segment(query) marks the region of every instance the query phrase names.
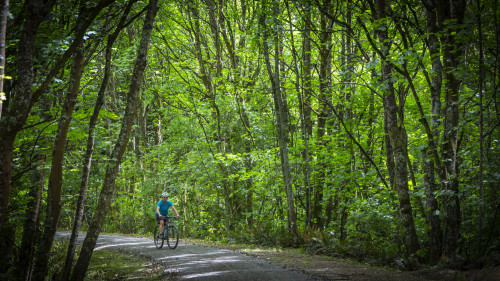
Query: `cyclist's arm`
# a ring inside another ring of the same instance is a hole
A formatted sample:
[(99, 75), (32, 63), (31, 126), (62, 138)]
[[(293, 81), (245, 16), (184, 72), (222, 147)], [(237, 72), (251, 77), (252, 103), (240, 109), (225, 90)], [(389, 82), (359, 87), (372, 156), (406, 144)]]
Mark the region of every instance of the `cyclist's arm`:
[(177, 211), (175, 207), (173, 206), (172, 205), (172, 209), (175, 213), (177, 217), (179, 216)]
[(157, 208), (156, 212), (161, 218), (162, 216), (160, 212), (160, 208), (158, 205)]

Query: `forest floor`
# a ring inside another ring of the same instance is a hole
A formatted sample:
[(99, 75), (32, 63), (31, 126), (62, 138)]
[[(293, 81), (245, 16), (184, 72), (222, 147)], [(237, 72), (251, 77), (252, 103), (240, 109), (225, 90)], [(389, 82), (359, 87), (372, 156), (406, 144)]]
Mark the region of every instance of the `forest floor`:
[(213, 243), (199, 240), (188, 240), (189, 243), (226, 249), (246, 254), (261, 259), (265, 259), (283, 266), (300, 270), (313, 275), (322, 277), (328, 280), (351, 280), (356, 281), (367, 280), (383, 280), (394, 281), (398, 280), (407, 281), (419, 280), (460, 281), (500, 281), (500, 266), (478, 270), (459, 271), (459, 270), (429, 268), (412, 271), (401, 271), (393, 269), (372, 266), (350, 260), (321, 255), (312, 255), (298, 249), (278, 249), (270, 247), (265, 247), (246, 245)]
[[(164, 280), (180, 280), (184, 279), (207, 280), (283, 280), (287, 281), (300, 280), (345, 280), (360, 281), (377, 280), (400, 281), (434, 280), (467, 281), (500, 281), (500, 267), (469, 271), (459, 271), (439, 269), (422, 269), (414, 271), (400, 271), (392, 269), (376, 267), (348, 260), (319, 255), (311, 255), (297, 249), (282, 249), (244, 245), (217, 244), (198, 240), (181, 240), (178, 247), (174, 250), (169, 250), (166, 244), (162, 249), (156, 249), (151, 238), (110, 235), (100, 235), (95, 251), (104, 249), (138, 256), (151, 261), (155, 265), (156, 271), (161, 270)], [(57, 233), (60, 238), (69, 237), (69, 233)], [(132, 279), (137, 280), (146, 280), (143, 274)], [(85, 235), (79, 235), (81, 240)]]

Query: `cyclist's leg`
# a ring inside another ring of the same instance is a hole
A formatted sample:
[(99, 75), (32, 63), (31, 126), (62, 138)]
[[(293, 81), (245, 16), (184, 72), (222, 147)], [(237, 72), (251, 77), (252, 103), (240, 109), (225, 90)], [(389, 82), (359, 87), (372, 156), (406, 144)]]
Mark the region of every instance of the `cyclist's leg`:
[(163, 236), (164, 222), (164, 220), (159, 218), (159, 215), (157, 214), (156, 213), (157, 221), (160, 225), (160, 236)]

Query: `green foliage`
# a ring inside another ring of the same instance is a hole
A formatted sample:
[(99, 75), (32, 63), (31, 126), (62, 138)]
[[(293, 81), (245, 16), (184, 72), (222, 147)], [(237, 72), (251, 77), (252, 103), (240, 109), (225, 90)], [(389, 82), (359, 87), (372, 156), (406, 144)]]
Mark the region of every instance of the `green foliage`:
[[(451, 129), (459, 135), (456, 147), (460, 212), (460, 255), (477, 256), (478, 240), (484, 245), (483, 253), (492, 255), (500, 250), (500, 236), (498, 203), (500, 175), (500, 145), (497, 79), (497, 27), (492, 2), (485, 2), (481, 14), (484, 75), (480, 74), (479, 38), (475, 14), (479, 7), (469, 6), (462, 26), (452, 19), (442, 22), (443, 29), (436, 33), (429, 32), (424, 7), (420, 2), (391, 3), (391, 14), (381, 19), (359, 3), (337, 3), (331, 14), (340, 17), (322, 28), (324, 9), (306, 1), (292, 1), (289, 12), (282, 5), (276, 26), (268, 22), (269, 32), (279, 32), (279, 55), (275, 53), (270, 39), (271, 59), (278, 55), (280, 87), (287, 106), (288, 149), (299, 235), (295, 237), (289, 232), (286, 195), (284, 188), (271, 83), (263, 57), (262, 33), (258, 17), (271, 11), (257, 0), (244, 9), (239, 1), (227, 1), (211, 22), (209, 5), (199, 0), (189, 9), (183, 1), (170, 1), (158, 14), (134, 125), (116, 182), (112, 201), (103, 231), (146, 234), (153, 231), (155, 206), (162, 192), (167, 190), (182, 218), (177, 223), (182, 236), (215, 241), (289, 247), (303, 246), (311, 253), (348, 257), (377, 264), (392, 265), (397, 258), (409, 259), (399, 212), (398, 193), (383, 184), (390, 181), (384, 101), (392, 83), (398, 108), (398, 130), (405, 128), (409, 191), (413, 218), (420, 245), (417, 255), (422, 262), (429, 262), (431, 253), (424, 178), (427, 174), (422, 164), (422, 152), (435, 148), (439, 160), (432, 159), (440, 225), (445, 226), (447, 198), (453, 194), (437, 167), (452, 161), (446, 151), (449, 142), (446, 133), (451, 104), (447, 104), (448, 81), (443, 78), (440, 95), (440, 116), (432, 120), (432, 79), (438, 78), (429, 49), (430, 35), (435, 35), (443, 47), (437, 51), (443, 65), (444, 47), (457, 48), (457, 66), (449, 70), (459, 80), (458, 125)], [(68, 63), (58, 74), (49, 91), (32, 109), (14, 144), (12, 182), (9, 221), (21, 233), (31, 189), (42, 186), (42, 219), (47, 198), (46, 190), (55, 135), (71, 68)], [(85, 154), (89, 123), (100, 87), (104, 66), (103, 40), (116, 23), (118, 11), (113, 8), (91, 25), (85, 36), (86, 64), (68, 138), (64, 161), (60, 227), (71, 229), (81, 183), (82, 161)], [(139, 39), (140, 25), (134, 20), (120, 35), (113, 47), (111, 76), (94, 134), (94, 149), (84, 214), (84, 230), (92, 217), (120, 127)], [(43, 22), (36, 43), (35, 88), (41, 83), (53, 62), (67, 49), (73, 35), (75, 12), (71, 1), (62, 1), (49, 19)], [(311, 39), (311, 81), (305, 78), (305, 38)], [(12, 25), (8, 46), (16, 48), (21, 25)], [(330, 53), (324, 78), (321, 60), (325, 45)], [(9, 49), (6, 70), (17, 62), (14, 49)], [(22, 15), (22, 3), (11, 3), (14, 15)], [(391, 79), (382, 75), (382, 64), (391, 66)], [(380, 43), (377, 34), (387, 30), (390, 39)], [(482, 237), (478, 234), (479, 206), (482, 210)], [(432, 145), (424, 123), (436, 132)], [(480, 160), (483, 165), (483, 192), (480, 196)], [(305, 23), (311, 23), (312, 33), (305, 35)], [(333, 37), (329, 42), (321, 43), (327, 33)], [(378, 51), (387, 51), (389, 56), (382, 58)], [(94, 47), (100, 52), (89, 54)]]

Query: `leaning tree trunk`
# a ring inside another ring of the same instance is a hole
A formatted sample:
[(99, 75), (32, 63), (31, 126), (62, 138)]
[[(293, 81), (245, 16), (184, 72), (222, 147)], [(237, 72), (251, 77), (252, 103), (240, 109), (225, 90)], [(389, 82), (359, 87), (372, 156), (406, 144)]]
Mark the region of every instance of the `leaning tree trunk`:
[(140, 88), (147, 62), (147, 57), (152, 30), (154, 21), (158, 8), (158, 0), (150, 0), (147, 8), (147, 12), (144, 23), (139, 47), (129, 92), (127, 96), (127, 104), (122, 122), (122, 126), (116, 143), (111, 156), (114, 161), (107, 166), (104, 182), (100, 195), (98, 205), (91, 222), (78, 260), (75, 266), (71, 280), (79, 281), (83, 280), (86, 272), (102, 226), (106, 216), (107, 210), (110, 206), (112, 194), (115, 186), (115, 182), (118, 172), (118, 168), (128, 143), (130, 133), (135, 117), (138, 96)]
[(111, 72), (111, 60), (112, 48), (116, 39), (121, 31), (125, 26), (125, 22), (135, 0), (129, 0), (129, 1), (117, 26), (113, 34), (109, 36), (106, 44), (104, 76), (102, 80), (95, 106), (94, 107), (94, 111), (89, 123), (89, 129), (85, 157), (83, 163), (83, 168), (80, 188), (78, 200), (75, 212), (74, 223), (68, 247), (67, 254), (61, 280), (69, 280), (76, 247), (76, 243), (83, 219), (84, 206), (86, 199), (86, 193), (88, 186), (92, 158), (94, 147), (94, 134), (95, 126), (97, 123), (100, 110), (103, 105), (107, 86)]
[(83, 46), (80, 46), (76, 52), (70, 78), (70, 90), (66, 98), (61, 115), (58, 127), (57, 135), (52, 156), (51, 171), (49, 177), (46, 217), (42, 236), (37, 253), (33, 276), (34, 280), (44, 280), (47, 273), (51, 247), (52, 247), (53, 241), (59, 220), (61, 209), (62, 178), (63, 170), (63, 161), (67, 140), (67, 135), (72, 118), (72, 114), (74, 109), (79, 91), (84, 59), (83, 56)]

